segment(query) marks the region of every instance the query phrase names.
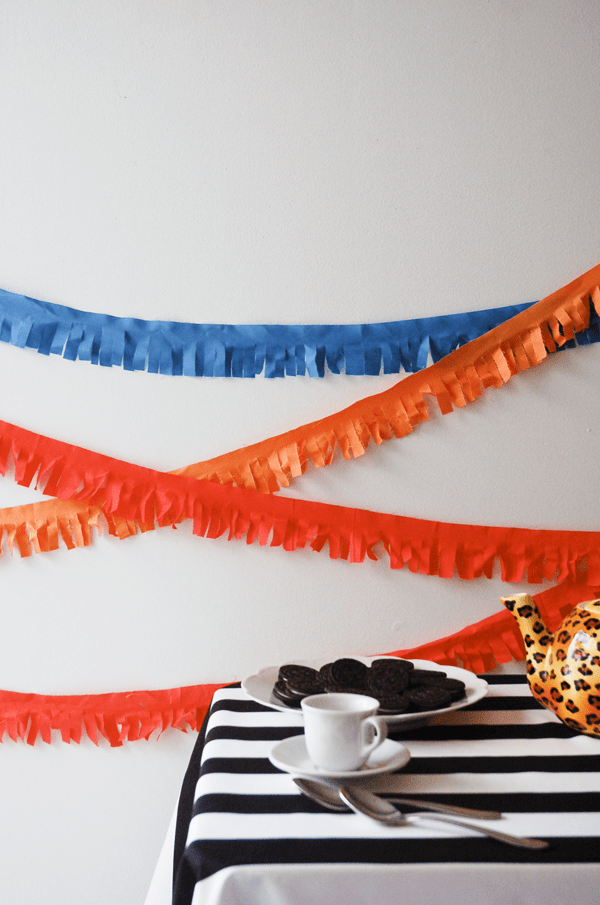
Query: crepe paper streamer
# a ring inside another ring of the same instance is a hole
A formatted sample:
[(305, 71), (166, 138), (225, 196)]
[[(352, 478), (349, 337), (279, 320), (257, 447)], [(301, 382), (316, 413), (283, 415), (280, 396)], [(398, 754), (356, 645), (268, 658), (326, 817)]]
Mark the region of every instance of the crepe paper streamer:
[[(85, 733), (97, 746), (100, 738), (107, 739), (112, 748), (120, 746), (125, 742), (149, 738), (157, 729), (160, 735), (169, 726), (183, 731), (199, 729), (215, 692), (227, 683), (190, 686), (160, 691), (140, 691), (90, 695), (50, 696), (0, 690), (0, 742), (7, 736), (14, 741), (21, 740), (33, 745), (38, 737), (49, 744), (52, 740), (52, 730), (59, 730), (62, 741), (79, 743)], [(450, 636), (410, 649), (395, 651), (392, 655), (416, 659), (427, 659), (442, 665), (457, 665), (480, 674), (512, 660), (521, 661), (524, 657), (524, 645), (517, 625), (508, 612), (503, 610)], [(578, 603), (600, 596), (600, 586), (590, 586), (578, 581), (568, 581), (534, 596), (549, 629), (554, 631), (564, 616)]]
[[(554, 350), (572, 342), (576, 331), (585, 331), (594, 312), (593, 302), (599, 303), (600, 265), (566, 287), (442, 360), (419, 374), (406, 378), (388, 391), (362, 400), (339, 413), (279, 436), (216, 458), (174, 470), (170, 474), (217, 482), (230, 483), (267, 493), (277, 491), (305, 471), (310, 460), (317, 467), (330, 464), (338, 445), (346, 459), (363, 454), (371, 438), (378, 444), (393, 436), (400, 437), (410, 433), (419, 422), (429, 419), (424, 395), (434, 395), (444, 414), (475, 399), (487, 386), (500, 386), (516, 373), (543, 360), (547, 349)], [(39, 465), (30, 464), (15, 477), (19, 483), (30, 484)], [(44, 492), (69, 499), (68, 493), (54, 494), (50, 482)], [(77, 499), (90, 499), (85, 485), (78, 493)], [(120, 526), (124, 537), (135, 532), (135, 527)], [(155, 520), (149, 515), (142, 520), (153, 528)], [(27, 433), (30, 446), (37, 435)], [(116, 462), (100, 456), (104, 463)], [(5, 449), (4, 465), (9, 454)], [(58, 442), (45, 440), (46, 444)]]
[(32, 551), (37, 553), (53, 551), (59, 548), (61, 541), (69, 549), (88, 546), (92, 543), (92, 535), (94, 528), (100, 535), (104, 523), (112, 535), (119, 535), (112, 519), (107, 520), (99, 506), (90, 506), (84, 502), (52, 500), (8, 508), (0, 509), (0, 543), (4, 541), (11, 555), (16, 547), (22, 557), (28, 557)]
[(196, 479), (233, 484), (265, 493), (276, 492), (304, 473), (311, 462), (316, 468), (330, 465), (338, 448), (346, 459), (363, 455), (371, 440), (378, 445), (392, 437), (401, 438), (411, 433), (418, 424), (429, 419), (426, 397), (434, 397), (442, 413), (447, 414), (474, 401), (489, 387), (500, 387), (521, 371), (540, 364), (547, 355), (573, 342), (577, 333), (588, 330), (592, 317), (593, 331), (597, 330), (600, 311), (600, 264), (578, 279), (422, 371), (408, 376), (386, 391), (365, 398), (335, 414), (231, 453), (176, 470), (174, 474), (188, 475)]
[[(35, 434), (5, 422), (0, 422), (0, 470), (3, 474), (12, 453), (16, 481), (29, 486), (36, 476), (45, 483), (44, 492), (63, 500), (85, 501), (89, 507), (100, 507), (111, 523), (110, 532), (122, 536), (192, 519), (194, 534), (210, 538), (222, 537), (291, 550), (308, 548), (321, 552), (327, 543), (330, 557), (357, 563), (376, 559), (375, 546), (382, 545), (394, 570), (407, 566), (412, 572), (449, 578), (454, 574), (466, 580), (483, 576), (491, 578), (497, 561), (504, 581), (540, 583), (543, 579), (562, 581), (585, 568), (589, 582), (600, 582), (600, 532), (543, 530), (444, 523), (279, 496), (154, 471)], [(0, 513), (0, 531), (24, 539), (20, 551), (25, 547), (26, 529)], [(68, 526), (62, 526), (60, 507), (48, 506), (48, 517), (56, 520), (55, 538), (68, 535)], [(35, 537), (43, 536), (45, 529), (38, 524)]]
[[(523, 660), (525, 656), (525, 646), (517, 623), (507, 610), (504, 610), (466, 627), (456, 633), (409, 650), (395, 651), (390, 655), (430, 660), (443, 665), (457, 665), (479, 674), (491, 670), (504, 663)], [(570, 579), (539, 594), (533, 596), (549, 630), (554, 632), (568, 613), (579, 603), (595, 599), (600, 595), (600, 585), (593, 586), (583, 583), (578, 576), (578, 580)]]
[(111, 747), (120, 747), (123, 742), (149, 738), (156, 730), (160, 736), (169, 726), (184, 731), (188, 728), (197, 730), (201, 725), (213, 695), (218, 688), (223, 687), (223, 683), (199, 685), (165, 690), (123, 692), (89, 695), (49, 696), (0, 690), (0, 742), (7, 736), (15, 742), (18, 738), (33, 746), (38, 737), (49, 744), (52, 740), (52, 730), (59, 730), (62, 741), (79, 743), (84, 733), (97, 746), (101, 738), (108, 740)]
[(435, 361), (528, 307), (531, 303), (456, 314), (383, 323), (339, 325), (253, 325), (197, 324), (168, 321), (151, 321), (85, 312), (0, 290), (0, 340), (22, 348), (33, 348), (43, 354), (56, 354), (70, 360), (78, 359), (108, 367), (114, 366), (175, 376), (254, 377), (262, 373), (268, 378), (303, 375), (322, 378), (327, 370), (333, 374), (374, 375), (417, 371), (427, 366), (429, 355)]
[[(428, 417), (425, 394), (435, 395), (443, 412), (453, 411), (452, 405), (464, 405), (482, 392), (481, 386), (500, 386), (519, 370), (540, 362), (549, 350), (572, 339), (575, 331), (587, 328), (591, 304), (599, 305), (600, 265), (571, 284), (511, 320), (427, 369), (422, 375), (412, 375), (385, 393), (370, 397), (329, 418), (233, 454), (166, 474), (141, 468), (39, 436), (4, 423), (0, 448), (0, 465), (3, 474), (11, 451), (16, 464), (15, 479), (28, 487), (39, 471), (39, 480), (47, 481), (43, 492), (64, 499), (86, 500), (89, 505), (102, 506), (106, 516), (114, 517), (112, 532), (123, 537), (164, 524), (172, 524), (189, 517), (190, 501), (197, 491), (191, 490), (190, 500), (182, 485), (173, 484), (172, 478), (192, 475), (195, 479), (228, 480), (266, 492), (276, 490), (304, 471), (308, 461), (305, 451), (311, 453), (315, 466), (330, 463), (337, 440), (346, 458), (363, 453), (371, 436), (378, 442), (413, 431), (413, 425)], [(9, 540), (19, 528), (12, 524), (6, 529)], [(10, 522), (14, 511), (5, 509), (2, 514)], [(359, 423), (349, 412), (367, 417)], [(325, 436), (326, 450), (315, 439)], [(325, 434), (325, 427), (332, 431), (333, 441)], [(26, 540), (21, 527), (22, 543)]]
[(59, 549), (61, 541), (68, 550), (90, 546), (95, 532), (100, 535), (106, 529), (109, 535), (123, 539), (147, 530), (154, 529), (155, 525), (137, 523), (105, 513), (100, 505), (89, 506), (86, 501), (62, 500), (49, 500), (0, 509), (0, 550), (5, 545), (11, 554), (17, 549), (21, 557), (27, 557), (34, 553), (50, 552)]

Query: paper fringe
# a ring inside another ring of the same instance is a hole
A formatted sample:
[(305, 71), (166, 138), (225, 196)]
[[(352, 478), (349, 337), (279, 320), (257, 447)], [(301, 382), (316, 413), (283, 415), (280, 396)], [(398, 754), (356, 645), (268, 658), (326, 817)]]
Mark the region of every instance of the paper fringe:
[(470, 525), (425, 520), (272, 495), (151, 471), (34, 434), (0, 421), (0, 466), (4, 466), (11, 449), (15, 460), (15, 476), (28, 484), (37, 472), (46, 478), (46, 492), (69, 499), (79, 491), (91, 507), (87, 532), (78, 521), (76, 533), (72, 514), (61, 515), (62, 501), (47, 503), (41, 520), (35, 521), (35, 504), (20, 509), (29, 511), (29, 520), (15, 529), (15, 519), (0, 512), (0, 528), (22, 555), (28, 555), (27, 539), (34, 550), (54, 549), (59, 538), (81, 546), (90, 542), (92, 522), (99, 522), (99, 506), (107, 520), (109, 533), (122, 537), (157, 526), (175, 525), (184, 519), (192, 519), (194, 534), (209, 538), (224, 537), (292, 551), (308, 548), (318, 552), (328, 546), (330, 558), (356, 563), (377, 559), (376, 547), (381, 544), (394, 570), (406, 567), (412, 572), (449, 578), (456, 574), (464, 580), (493, 576), (498, 563), (503, 581), (541, 583), (544, 579), (561, 581), (585, 571), (589, 582), (600, 581), (600, 532), (548, 530)]
[(154, 529), (155, 525), (147, 525), (106, 514), (100, 505), (90, 506), (86, 501), (60, 500), (56, 499), (0, 509), (0, 554), (5, 546), (12, 555), (17, 550), (22, 558), (38, 553), (50, 552), (59, 549), (62, 543), (68, 550), (90, 546), (95, 532), (100, 536), (105, 530), (109, 535), (122, 539), (133, 536), (140, 531)]
[[(199, 730), (215, 691), (226, 683), (191, 686), (163, 691), (141, 691), (94, 695), (48, 696), (5, 691), (0, 691), (0, 742), (7, 736), (14, 741), (21, 740), (33, 745), (38, 738), (50, 744), (53, 730), (59, 731), (62, 741), (79, 743), (85, 733), (97, 746), (100, 738), (106, 739), (112, 747), (122, 746), (123, 742), (149, 738), (155, 730), (160, 734), (170, 728)], [(456, 665), (477, 673), (489, 671), (502, 664), (523, 659), (525, 650), (517, 624), (511, 614), (504, 610), (445, 638), (410, 649), (392, 652), (397, 656), (430, 660), (443, 665)], [(549, 630), (554, 631), (564, 617), (576, 604), (600, 596), (600, 587), (570, 581), (534, 596)]]
[[(337, 445), (346, 459), (363, 454), (372, 438), (377, 443), (410, 433), (418, 423), (429, 418), (425, 396), (434, 395), (444, 414), (477, 398), (487, 386), (500, 386), (521, 370), (541, 362), (549, 351), (571, 344), (577, 331), (587, 330), (594, 305), (600, 309), (600, 265), (577, 280), (419, 374), (410, 376), (384, 393), (361, 400), (338, 414), (216, 459), (175, 470), (170, 475), (232, 484), (266, 493), (276, 491), (304, 472), (310, 460), (317, 468), (331, 463)], [(38, 473), (38, 481), (46, 480), (44, 492), (64, 500), (72, 499), (101, 507), (109, 521), (109, 532), (121, 537), (152, 528), (188, 517), (181, 486), (163, 487), (168, 475), (129, 465), (27, 432), (4, 423), (0, 460), (3, 473), (11, 453), (16, 463), (15, 479), (28, 487)], [(26, 549), (28, 531), (41, 551), (52, 548), (59, 533), (68, 545), (71, 528), (63, 522), (50, 524), (56, 515), (49, 507), (47, 522), (38, 507), (35, 521), (17, 521), (16, 509), (1, 510), (10, 547), (15, 537), (20, 549)], [(81, 520), (81, 510), (73, 512), (73, 519)], [(160, 490), (154, 485), (160, 476), (163, 485)], [(62, 507), (62, 517), (66, 518), (67, 507)]]
[(310, 463), (317, 468), (330, 465), (338, 449), (346, 460), (363, 455), (371, 441), (378, 445), (392, 437), (401, 438), (411, 433), (417, 425), (429, 418), (426, 396), (434, 397), (442, 413), (447, 414), (474, 401), (489, 387), (500, 387), (521, 371), (540, 364), (549, 354), (574, 343), (576, 334), (586, 330), (588, 335), (598, 332), (600, 308), (600, 264), (580, 278), (419, 373), (410, 375), (388, 390), (361, 400), (336, 414), (231, 453), (173, 471), (200, 480), (227, 483), (268, 493), (276, 492), (304, 473)]
[(52, 740), (52, 730), (59, 730), (62, 741), (79, 743), (84, 733), (95, 745), (102, 738), (108, 741), (111, 747), (121, 746), (124, 742), (149, 738), (155, 731), (160, 735), (170, 726), (182, 731), (199, 729), (215, 691), (224, 683), (192, 686), (167, 690), (124, 692), (93, 695), (48, 696), (7, 691), (0, 691), (0, 742), (7, 736), (14, 741), (19, 739), (33, 745), (38, 737), (49, 744)]
[[(526, 657), (526, 649), (517, 622), (507, 610), (502, 611), (464, 628), (456, 633), (409, 650), (394, 651), (392, 655), (430, 660), (441, 665), (457, 665), (478, 674), (493, 670), (496, 666), (513, 661), (520, 661)], [(579, 603), (597, 598), (600, 593), (600, 585), (585, 584), (579, 578), (569, 580), (536, 595), (532, 595), (539, 608), (549, 632), (555, 632), (564, 618)]]
[[(90, 507), (86, 502), (80, 502), (53, 500), (0, 510), (0, 544), (5, 544), (12, 555), (15, 547), (22, 557), (28, 557), (32, 552), (39, 553), (57, 550), (61, 542), (69, 549), (88, 546), (92, 543), (92, 535), (94, 528), (101, 534), (103, 520), (101, 507)], [(116, 534), (115, 528), (111, 521), (111, 533)]]
[(77, 359), (108, 367), (114, 366), (175, 376), (254, 377), (262, 373), (268, 378), (298, 376), (323, 377), (328, 369), (331, 374), (372, 375), (414, 372), (427, 366), (429, 355), (434, 362), (528, 307), (531, 303), (457, 314), (384, 323), (341, 325), (228, 325), (151, 321), (85, 312), (0, 290), (0, 340), (22, 348), (32, 348), (43, 354), (56, 354), (70, 360)]

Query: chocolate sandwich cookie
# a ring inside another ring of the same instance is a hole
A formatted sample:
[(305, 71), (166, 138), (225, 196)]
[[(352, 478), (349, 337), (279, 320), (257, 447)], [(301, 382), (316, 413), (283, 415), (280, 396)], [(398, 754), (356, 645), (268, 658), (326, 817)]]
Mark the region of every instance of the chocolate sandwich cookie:
[(330, 664), (329, 669), (329, 680), (342, 691), (346, 688), (361, 689), (365, 689), (365, 680), (368, 672), (368, 668), (366, 664), (353, 658), (340, 658)]
[(407, 670), (413, 670), (415, 667), (412, 661), (399, 658), (393, 658), (378, 658), (371, 663), (371, 669), (377, 668), (381, 665), (385, 665), (393, 663)]
[(362, 695), (371, 694), (363, 687), (357, 687), (330, 682), (326, 682), (325, 685), (324, 691), (330, 693), (334, 693), (355, 694)]
[(285, 683), (289, 692), (293, 694), (297, 694), (303, 697), (321, 693), (326, 690), (326, 684), (322, 676), (318, 672), (313, 676), (300, 676), (288, 679)]
[(297, 695), (290, 692), (289, 691), (286, 685), (283, 681), (277, 681), (274, 685), (272, 691), (273, 696), (279, 700), (280, 702), (293, 707), (299, 707), (301, 701), (305, 695)]
[(315, 679), (318, 675), (318, 671), (313, 667), (292, 663), (290, 664), (285, 664), (280, 667), (278, 673), (278, 679), (287, 683), (291, 680), (297, 680), (295, 681)]
[(409, 684), (409, 671), (397, 666), (381, 664), (383, 665), (371, 668), (368, 673), (366, 679), (366, 688), (377, 697), (382, 696), (386, 697), (400, 694), (404, 692)]
[(441, 709), (447, 707), (451, 704), (451, 697), (450, 692), (438, 685), (424, 685), (417, 687), (409, 688), (407, 694), (414, 709), (418, 711), (427, 711)]
[(402, 714), (408, 712), (412, 709), (412, 702), (408, 693), (385, 696), (381, 695), (378, 699), (380, 705), (378, 713), (382, 714)]
[(424, 680), (424, 684), (431, 684), (444, 689), (450, 693), (452, 700), (460, 700), (465, 694), (465, 683), (461, 680), (450, 677), (447, 677), (442, 680), (434, 683), (426, 679)]
[(435, 684), (446, 678), (447, 674), (443, 671), (422, 669), (415, 669), (409, 673), (409, 683), (411, 687), (417, 687), (427, 682), (430, 684)]
[(369, 672), (373, 673), (382, 672), (394, 672), (407, 674), (414, 671), (414, 666), (412, 663), (409, 669), (406, 665), (407, 661), (399, 660), (401, 659), (385, 658), (374, 661), (369, 668)]
[(325, 690), (323, 678), (318, 670), (311, 667), (299, 664), (285, 664), (279, 668), (277, 681), (272, 691), (279, 700), (292, 701), (298, 702), (309, 695), (321, 693)]
[(324, 681), (332, 681), (330, 672), (331, 666), (334, 664), (331, 662), (327, 662), (320, 667), (319, 672)]

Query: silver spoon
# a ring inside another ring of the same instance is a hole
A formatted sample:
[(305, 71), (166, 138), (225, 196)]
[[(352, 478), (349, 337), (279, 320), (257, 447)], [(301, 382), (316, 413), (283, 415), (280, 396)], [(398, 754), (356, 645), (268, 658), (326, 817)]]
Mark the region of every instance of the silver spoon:
[[(414, 806), (424, 809), (452, 815), (470, 817), (474, 819), (498, 819), (502, 817), (501, 812), (478, 810), (448, 805), (415, 798), (406, 798), (393, 795), (385, 800), (408, 806)], [(343, 803), (339, 795), (339, 787), (322, 782), (306, 780), (294, 777), (294, 782), (308, 797), (324, 806), (337, 811), (348, 811), (348, 806)]]
[(541, 850), (548, 847), (549, 843), (543, 840), (520, 837), (508, 834), (440, 814), (433, 814), (426, 812), (416, 812), (408, 814), (404, 814), (396, 809), (390, 802), (362, 788), (356, 787), (352, 789), (343, 787), (338, 790), (341, 798), (354, 812), (364, 814), (372, 819), (392, 825), (412, 822), (413, 819), (425, 818), (454, 824), (463, 828), (472, 830), (501, 842), (518, 847)]

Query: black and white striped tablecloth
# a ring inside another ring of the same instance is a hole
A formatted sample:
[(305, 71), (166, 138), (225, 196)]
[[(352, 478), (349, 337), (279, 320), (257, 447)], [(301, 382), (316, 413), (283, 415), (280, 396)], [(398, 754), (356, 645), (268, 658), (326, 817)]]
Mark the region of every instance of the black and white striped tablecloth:
[(503, 820), (489, 824), (512, 833), (549, 839), (552, 847), (540, 853), (509, 847), (464, 830), (431, 821), (391, 829), (357, 814), (329, 812), (300, 794), (289, 775), (272, 766), (267, 755), (277, 741), (302, 732), (302, 719), (294, 712), (283, 713), (253, 702), (238, 686), (218, 690), (188, 768), (180, 800), (175, 849), (174, 905), (245, 905), (315, 901), (311, 883), (319, 876), (327, 905), (367, 901), (361, 891), (367, 881), (374, 903), (400, 900), (386, 897), (404, 879), (414, 878), (415, 869), (449, 890), (458, 864), (461, 877), (478, 876), (474, 869), (486, 868), (485, 877), (497, 877), (504, 901), (521, 902), (507, 895), (507, 883), (523, 889), (537, 878), (547, 877), (546, 905), (563, 882), (579, 905), (600, 901), (600, 739), (574, 733), (533, 700), (523, 675), (488, 675), (489, 695), (468, 709), (453, 712), (401, 737), (411, 752), (411, 760), (401, 772), (377, 778), (378, 789), (504, 812)]

